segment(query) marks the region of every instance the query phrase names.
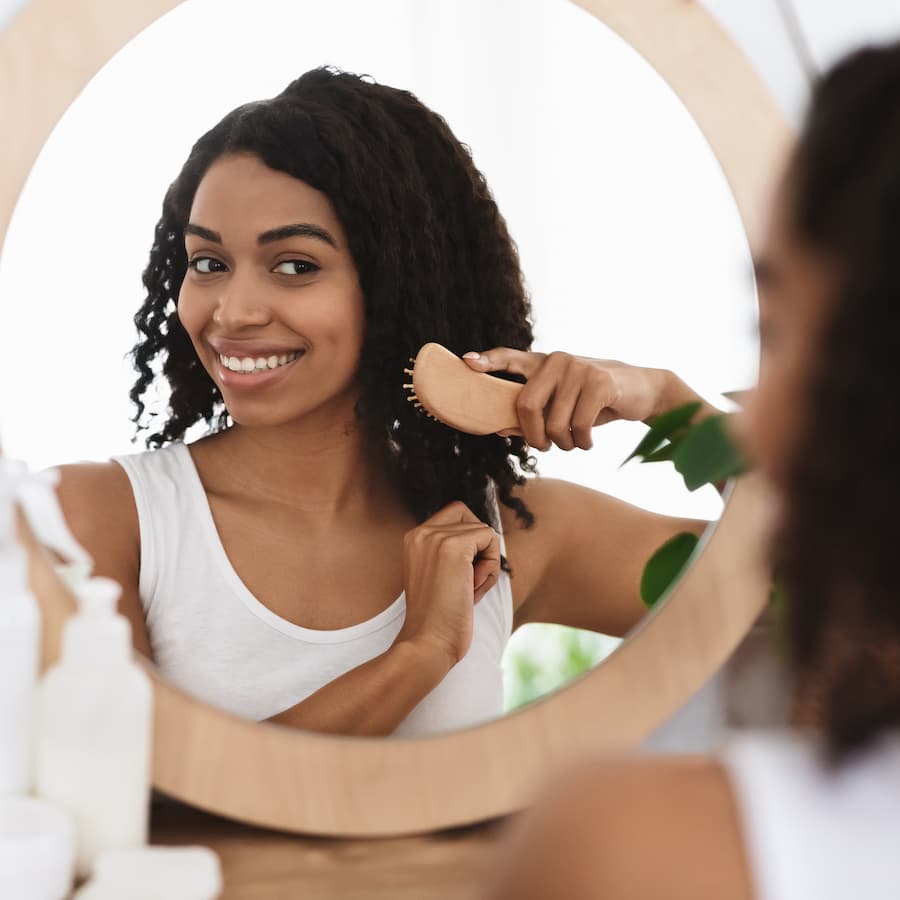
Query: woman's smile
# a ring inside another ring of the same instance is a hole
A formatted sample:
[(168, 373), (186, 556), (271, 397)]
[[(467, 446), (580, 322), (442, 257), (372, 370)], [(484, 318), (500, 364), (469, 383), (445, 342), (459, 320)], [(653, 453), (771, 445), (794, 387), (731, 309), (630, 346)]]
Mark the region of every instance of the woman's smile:
[(306, 355), (306, 350), (296, 350), (285, 353), (277, 353), (273, 352), (268, 355), (228, 355), (216, 353), (218, 382), (226, 389), (248, 390), (257, 390), (279, 383), (295, 366), (296, 362)]

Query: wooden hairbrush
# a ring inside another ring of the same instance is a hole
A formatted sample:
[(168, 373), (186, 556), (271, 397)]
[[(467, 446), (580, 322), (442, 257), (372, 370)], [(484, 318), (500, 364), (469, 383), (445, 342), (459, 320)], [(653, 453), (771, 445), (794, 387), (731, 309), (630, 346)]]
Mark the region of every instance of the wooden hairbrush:
[(476, 435), (486, 435), (505, 430), (519, 429), (516, 401), (523, 385), (470, 369), (466, 362), (438, 343), (426, 343), (419, 351), (415, 359), (410, 360), (412, 367), (403, 370), (411, 377), (411, 382), (403, 385), (409, 392), (407, 399), (431, 417), (457, 430)]

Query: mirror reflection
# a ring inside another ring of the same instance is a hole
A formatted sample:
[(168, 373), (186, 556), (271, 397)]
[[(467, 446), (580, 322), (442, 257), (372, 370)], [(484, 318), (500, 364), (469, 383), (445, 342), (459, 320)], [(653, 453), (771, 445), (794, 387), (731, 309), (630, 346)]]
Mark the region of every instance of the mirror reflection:
[[(44, 364), (35, 375), (31, 340), (5, 341), (0, 379), (24, 388), (5, 396), (0, 414), (6, 451), (40, 465), (64, 463), (61, 498), (73, 529), (103, 573), (119, 580), (137, 647), (188, 693), (242, 716), (335, 733), (419, 735), (478, 724), (533, 698), (596, 663), (645, 613), (638, 586), (646, 561), (670, 536), (701, 531), (721, 506), (712, 487), (691, 495), (668, 468), (618, 466), (644, 432), (642, 421), (690, 401), (699, 402), (698, 420), (714, 411), (715, 391), (749, 384), (753, 377), (753, 287), (740, 224), (716, 162), (683, 108), (645, 63), (596, 21), (566, 3), (545, 1), (521, 4), (380, 4), (377, 15), (362, 4), (264, 4), (223, 15), (208, 2), (185, 3), (134, 41), (90, 85), (48, 142), (12, 221), (0, 268), (4, 335), (40, 334)], [(467, 360), (436, 376), (435, 417), (457, 382), (466, 384), (467, 413), (492, 426), (485, 435), (427, 417), (409, 397), (410, 359), (430, 341)], [(514, 426), (492, 419), (496, 377), (520, 384)], [(317, 66), (325, 59), (379, 81)], [(254, 66), (234, 65), (252, 50)], [(159, 59), (184, 60), (168, 72)]]

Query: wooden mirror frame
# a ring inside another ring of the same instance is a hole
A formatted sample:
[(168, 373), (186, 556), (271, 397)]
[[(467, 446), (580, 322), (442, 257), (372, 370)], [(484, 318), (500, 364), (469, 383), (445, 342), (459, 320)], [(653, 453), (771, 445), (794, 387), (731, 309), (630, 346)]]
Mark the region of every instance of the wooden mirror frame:
[[(240, 821), (289, 831), (336, 836), (379, 836), (421, 832), (480, 821), (520, 809), (538, 780), (566, 756), (587, 751), (619, 751), (633, 748), (681, 706), (723, 664), (763, 609), (770, 585), (762, 548), (774, 505), (756, 475), (733, 484), (720, 523), (706, 535), (695, 561), (670, 595), (605, 662), (552, 696), (481, 727), (428, 738), (393, 740), (328, 736), (239, 719), (181, 693), (149, 667), (155, 694), (153, 785), (188, 804)], [(760, 209), (791, 133), (756, 73), (708, 13), (698, 3), (677, 0), (574, 0), (629, 42), (670, 84), (702, 129), (726, 174), (752, 246), (760, 233)], [(90, 77), (139, 30), (179, 3), (174, 0), (31, 0), (0, 33), (0, 107), (4, 124), (4, 164), (0, 184), (0, 235), (3, 239), (17, 197), (31, 165), (54, 124)], [(40, 549), (32, 545), (32, 579), (44, 613), (44, 667), (56, 658), (61, 627), (74, 605)]]

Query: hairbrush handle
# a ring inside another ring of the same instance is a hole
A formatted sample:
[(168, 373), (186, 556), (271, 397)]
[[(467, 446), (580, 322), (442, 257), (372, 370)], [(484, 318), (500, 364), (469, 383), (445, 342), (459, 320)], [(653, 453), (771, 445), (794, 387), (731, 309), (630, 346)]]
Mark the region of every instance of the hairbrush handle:
[(419, 351), (410, 370), (405, 370), (412, 378), (410, 401), (416, 401), (433, 417), (451, 427), (470, 434), (483, 435), (520, 428), (517, 412), (517, 400), (523, 385), (473, 370), (459, 357), (438, 343), (426, 343)]

